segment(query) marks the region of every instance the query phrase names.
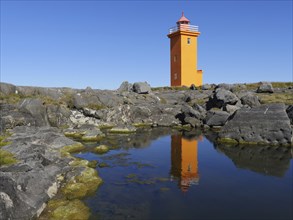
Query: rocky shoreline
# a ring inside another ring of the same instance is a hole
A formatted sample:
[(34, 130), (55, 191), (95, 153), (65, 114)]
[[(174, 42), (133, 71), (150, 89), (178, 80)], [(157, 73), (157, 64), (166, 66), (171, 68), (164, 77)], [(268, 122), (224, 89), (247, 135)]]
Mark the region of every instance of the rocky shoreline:
[[(87, 208), (80, 200), (97, 189), (102, 182), (94, 168), (94, 164), (74, 158), (71, 153), (82, 151), (84, 146), (71, 138), (83, 141), (100, 141), (110, 134), (130, 134), (135, 132), (140, 128), (170, 127), (179, 130), (185, 130), (200, 129), (204, 132), (213, 130), (215, 141), (223, 145), (271, 145), (291, 147), (293, 142), (293, 83), (272, 83), (204, 85), (198, 88), (194, 86), (172, 88), (168, 87), (152, 88), (148, 84), (143, 82), (131, 84), (124, 81), (117, 90), (101, 90), (89, 88), (83, 89), (29, 87), (0, 83), (0, 103), (1, 113), (0, 130), (1, 134), (0, 147), (0, 219), (28, 219), (37, 218), (42, 212), (50, 199), (56, 197), (57, 192), (62, 191), (61, 196), (49, 203), (48, 207), (55, 207), (55, 211), (46, 211), (45, 215), (57, 218), (60, 213), (64, 213), (63, 209), (70, 207), (72, 215), (77, 214), (79, 210), (84, 210), (83, 216), (87, 216)], [(107, 149), (100, 147), (95, 150), (101, 153)]]

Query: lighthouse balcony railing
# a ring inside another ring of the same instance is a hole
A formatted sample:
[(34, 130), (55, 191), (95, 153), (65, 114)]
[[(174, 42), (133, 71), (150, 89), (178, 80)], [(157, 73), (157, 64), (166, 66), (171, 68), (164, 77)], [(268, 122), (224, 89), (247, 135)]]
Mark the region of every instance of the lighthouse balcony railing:
[(191, 25), (187, 24), (180, 24), (176, 26), (169, 29), (169, 34), (171, 34), (178, 31), (187, 31), (194, 32), (198, 32), (198, 26)]

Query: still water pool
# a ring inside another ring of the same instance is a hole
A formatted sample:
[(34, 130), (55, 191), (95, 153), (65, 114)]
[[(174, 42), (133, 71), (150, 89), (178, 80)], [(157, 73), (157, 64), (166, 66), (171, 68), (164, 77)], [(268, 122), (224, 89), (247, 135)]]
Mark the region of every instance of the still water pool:
[[(203, 136), (196, 132), (187, 132), (183, 133), (162, 129), (155, 129), (151, 130), (142, 130), (136, 134), (128, 136), (111, 136), (102, 143), (115, 147), (106, 154), (98, 155), (89, 151), (76, 155), (77, 157), (99, 161), (100, 165), (97, 169), (104, 182), (95, 195), (87, 198), (84, 202), (90, 207), (92, 214), (90, 219), (210, 219), (268, 219), (289, 220), (293, 219), (292, 160), (292, 151), (288, 148), (249, 146), (236, 147), (220, 145), (215, 145), (212, 141), (212, 135)], [(88, 149), (96, 145), (87, 144)]]

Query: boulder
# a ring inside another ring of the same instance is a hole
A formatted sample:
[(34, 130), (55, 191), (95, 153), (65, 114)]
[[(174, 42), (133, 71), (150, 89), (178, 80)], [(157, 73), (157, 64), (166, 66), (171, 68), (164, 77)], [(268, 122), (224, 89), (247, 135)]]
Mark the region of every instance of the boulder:
[(146, 82), (137, 82), (133, 84), (133, 91), (139, 94), (149, 94), (151, 92), (151, 88), (149, 84)]
[(241, 97), (241, 102), (243, 105), (247, 105), (251, 107), (259, 106), (260, 104), (260, 102), (258, 96), (255, 95), (251, 93), (247, 93)]
[(259, 93), (273, 93), (274, 91), (272, 84), (269, 82), (260, 82), (260, 84), (256, 92)]
[(207, 116), (206, 115), (207, 112), (205, 108), (198, 104), (194, 104), (193, 103), (192, 108), (199, 112), (201, 116), (200, 115), (201, 119), (203, 119)]
[(91, 94), (87, 93), (83, 92), (85, 93), (77, 93), (73, 95), (73, 106), (78, 109), (83, 109), (81, 108), (86, 107), (97, 110), (97, 109), (102, 107), (102, 104), (99, 99), (95, 94)]
[(69, 118), (71, 123), (72, 123), (77, 126), (83, 125), (84, 124), (88, 124), (97, 126), (101, 125), (101, 120), (97, 119), (93, 117), (89, 117), (84, 115), (81, 111), (75, 110), (71, 110), (71, 114)]
[(208, 110), (214, 107), (218, 108), (222, 108), (223, 107), (227, 104), (234, 105), (239, 101), (239, 99), (236, 95), (231, 92), (227, 90), (222, 88), (219, 88), (215, 90), (215, 92), (210, 98), (207, 104), (207, 106)]
[(208, 90), (212, 89), (212, 86), (209, 84), (203, 84), (201, 87), (202, 90)]
[(227, 104), (228, 105), (224, 106), (224, 110), (226, 111), (231, 115), (236, 111), (240, 109), (241, 108), (235, 105), (231, 105)]
[(124, 81), (117, 90), (117, 92), (121, 93), (124, 92), (131, 92), (132, 91), (132, 87), (133, 85), (127, 81)]
[(192, 117), (188, 116), (184, 118), (184, 123), (187, 124), (188, 124), (192, 127), (196, 128), (201, 127), (202, 123), (199, 119)]
[(46, 108), (43, 104), (41, 100), (39, 99), (27, 98), (29, 99), (24, 99), (19, 105), (19, 110), (25, 113), (29, 113), (35, 120), (36, 127), (37, 126), (48, 126), (49, 124), (47, 115)]
[(48, 105), (46, 108), (48, 120), (51, 126), (56, 127), (68, 126), (70, 125), (70, 121), (69, 116), (70, 118), (71, 113), (70, 109), (63, 105)]
[(235, 86), (236, 85), (232, 84), (220, 83), (222, 84), (218, 84), (216, 87), (216, 89), (220, 88), (230, 91), (232, 91)]
[(197, 88), (193, 83), (190, 87), (190, 90), (197, 90)]
[(188, 116), (197, 118), (198, 119), (203, 119), (201, 113), (196, 110), (190, 106), (188, 105), (183, 105), (181, 109), (182, 113), (185, 116), (183, 117), (188, 117)]
[(223, 126), (229, 118), (230, 114), (224, 111), (217, 110), (215, 111), (211, 110), (207, 112), (207, 115), (205, 121), (207, 125), (212, 127), (215, 126)]
[(263, 105), (255, 107), (248, 109), (244, 108), (237, 111), (229, 121), (224, 126), (219, 134), (219, 141), (225, 142), (226, 141), (234, 141), (239, 143), (258, 144), (256, 143), (269, 144), (284, 145), (288, 145), (292, 144), (292, 130), (290, 124), (290, 120), (286, 112), (285, 105), (283, 104), (271, 104), (267, 105)]
[(159, 115), (153, 115), (151, 118), (154, 126), (167, 127), (169, 127), (179, 125), (181, 124), (179, 120), (172, 115), (168, 114), (161, 114)]

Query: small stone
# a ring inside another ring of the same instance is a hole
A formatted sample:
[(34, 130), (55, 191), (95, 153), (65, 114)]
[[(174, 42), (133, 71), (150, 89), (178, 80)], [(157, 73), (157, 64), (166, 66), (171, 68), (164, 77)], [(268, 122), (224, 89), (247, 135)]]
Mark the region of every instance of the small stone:
[(258, 88), (256, 92), (259, 93), (273, 93), (274, 91), (272, 84), (268, 82), (260, 82), (260, 86)]
[(151, 88), (149, 84), (146, 82), (137, 82), (133, 84), (133, 91), (139, 94), (149, 94), (151, 92)]
[(109, 147), (105, 145), (101, 145), (99, 146), (98, 146), (94, 149), (95, 153), (102, 154), (107, 153), (109, 151)]

